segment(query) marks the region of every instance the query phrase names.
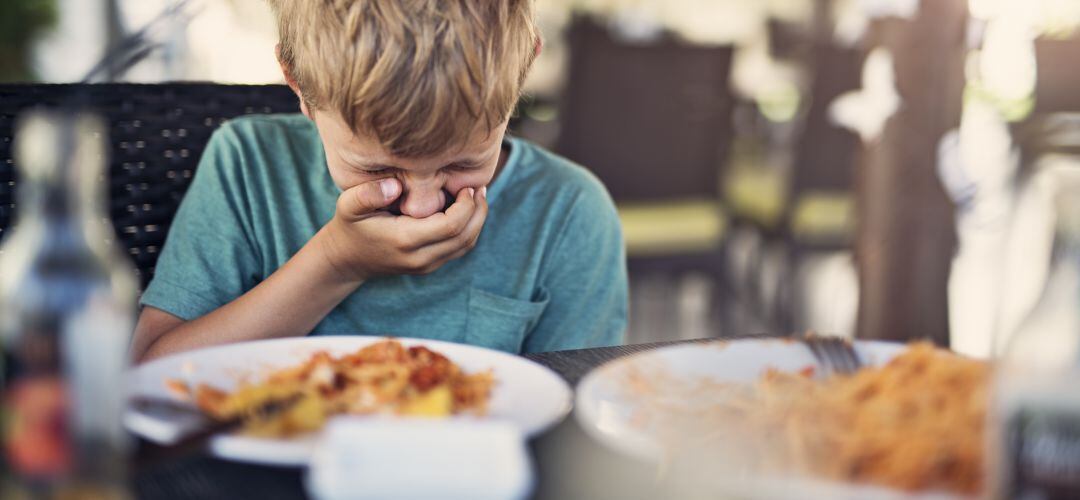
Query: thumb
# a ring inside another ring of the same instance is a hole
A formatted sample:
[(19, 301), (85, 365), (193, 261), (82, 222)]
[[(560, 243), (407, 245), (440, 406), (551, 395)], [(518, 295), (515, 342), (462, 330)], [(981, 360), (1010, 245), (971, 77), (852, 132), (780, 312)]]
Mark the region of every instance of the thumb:
[(366, 182), (347, 189), (338, 198), (336, 209), (339, 215), (347, 219), (354, 220), (362, 218), (374, 212), (391, 204), (401, 193), (401, 183), (396, 179), (389, 178), (371, 182)]

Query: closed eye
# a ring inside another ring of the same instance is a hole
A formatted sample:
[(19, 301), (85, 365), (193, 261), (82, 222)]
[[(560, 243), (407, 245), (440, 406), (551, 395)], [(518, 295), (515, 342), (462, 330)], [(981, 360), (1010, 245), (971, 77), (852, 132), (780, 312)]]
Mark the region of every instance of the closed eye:
[(360, 167), (360, 171), (365, 174), (372, 175), (388, 175), (394, 173), (397, 169), (391, 166), (377, 165), (370, 165), (366, 166)]
[(455, 163), (446, 166), (443, 170), (464, 171), (474, 170), (481, 167), (479, 165), (471, 163)]

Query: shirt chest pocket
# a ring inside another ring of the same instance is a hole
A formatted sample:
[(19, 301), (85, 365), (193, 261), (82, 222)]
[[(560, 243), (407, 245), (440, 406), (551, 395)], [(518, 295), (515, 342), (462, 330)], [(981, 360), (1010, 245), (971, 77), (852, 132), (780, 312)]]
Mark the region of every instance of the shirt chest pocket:
[(513, 353), (520, 353), (526, 336), (536, 324), (546, 307), (549, 299), (546, 290), (540, 289), (534, 300), (524, 300), (497, 295), (477, 288), (471, 288), (468, 301), (468, 314), (465, 343)]

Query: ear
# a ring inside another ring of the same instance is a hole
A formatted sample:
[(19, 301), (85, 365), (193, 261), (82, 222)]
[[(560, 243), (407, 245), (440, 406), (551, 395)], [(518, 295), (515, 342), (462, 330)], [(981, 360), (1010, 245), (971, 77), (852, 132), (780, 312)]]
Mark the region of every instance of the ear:
[(275, 44), (275, 55), (286, 83), (298, 98), (301, 112), (310, 119), (313, 119), (309, 109), (296, 80), (292, 75), (290, 70), (281, 57), (281, 44)]
[(542, 35), (538, 35), (536, 40), (535, 47), (534, 58), (539, 57), (542, 52), (543, 47), (544, 43)]

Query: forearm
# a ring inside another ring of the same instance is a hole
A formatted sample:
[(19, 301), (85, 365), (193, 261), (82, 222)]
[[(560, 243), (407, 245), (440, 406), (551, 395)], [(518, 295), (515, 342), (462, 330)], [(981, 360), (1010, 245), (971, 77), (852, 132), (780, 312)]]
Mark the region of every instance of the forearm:
[(138, 357), (143, 361), (169, 354), (201, 347), (244, 341), (303, 335), (309, 332), (335, 307), (363, 282), (346, 278), (327, 261), (321, 249), (325, 228), (314, 237), (280, 268), (261, 283), (231, 302), (197, 319), (183, 323), (167, 331), (152, 341)]

